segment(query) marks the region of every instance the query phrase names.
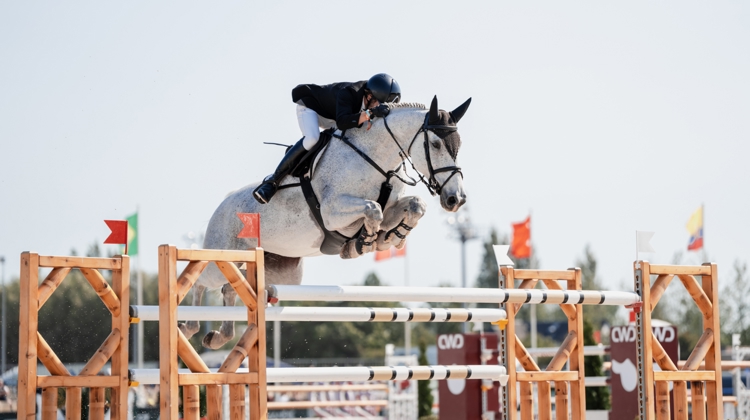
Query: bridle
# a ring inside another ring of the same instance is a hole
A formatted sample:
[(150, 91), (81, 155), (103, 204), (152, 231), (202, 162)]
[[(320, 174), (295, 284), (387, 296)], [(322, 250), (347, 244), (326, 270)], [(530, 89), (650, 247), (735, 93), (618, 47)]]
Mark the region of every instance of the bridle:
[[(443, 188), (454, 175), (459, 174), (463, 178), (461, 168), (457, 166), (447, 166), (442, 168), (434, 169), (431, 160), (431, 156), (429, 146), (428, 131), (442, 130), (452, 132), (457, 131), (457, 127), (444, 125), (433, 124), (429, 124), (429, 111), (426, 116), (423, 124), (415, 134), (406, 151), (402, 147), (388, 125), (387, 118), (383, 118), (386, 129), (400, 150), (400, 154), (403, 160), (408, 161), (411, 166), (419, 176), (419, 180), (426, 186), (428, 190), (433, 196), (441, 194)], [(420, 133), (424, 133), (424, 141), (425, 157), (427, 162), (429, 173), (429, 178), (425, 180), (425, 176), (417, 170), (411, 159), (411, 149)], [(442, 184), (436, 179), (435, 175), (444, 172), (452, 172)]]

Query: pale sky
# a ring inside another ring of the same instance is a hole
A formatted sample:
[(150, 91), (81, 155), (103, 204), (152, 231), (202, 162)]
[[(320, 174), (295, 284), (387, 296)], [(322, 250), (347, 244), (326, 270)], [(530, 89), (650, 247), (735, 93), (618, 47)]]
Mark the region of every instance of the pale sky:
[[(750, 200), (747, 196), (750, 119), (750, 5), (745, 2), (449, 2), (445, 1), (315, 2), (194, 2), (4, 2), (0, 5), (0, 254), (6, 257), (6, 279), (19, 275), (19, 254), (27, 249), (48, 255), (67, 255), (72, 247), (80, 253), (109, 234), (102, 219), (120, 219), (140, 208), (141, 266), (152, 273), (157, 271), (157, 245), (167, 242), (186, 247), (185, 233), (203, 229), (226, 193), (271, 173), (281, 156), (281, 149), (261, 142), (292, 143), (301, 137), (290, 92), (296, 84), (360, 80), (384, 71), (398, 79), (406, 101), (428, 103), (436, 93), (442, 108), (451, 110), (470, 96), (474, 101), (458, 128), (464, 142), (458, 160), (464, 171), (468, 215), (486, 237), (491, 226), (506, 234), (512, 223), (532, 214), (532, 237), (542, 269), (570, 268), (589, 243), (599, 261), (599, 276), (608, 290), (631, 289), (636, 230), (656, 231), (652, 244), (658, 252), (642, 257), (666, 264), (687, 245), (686, 221), (704, 203), (707, 252), (727, 281), (735, 260), (750, 261)], [(411, 190), (428, 201), (427, 214), (408, 239), (410, 285), (460, 284), (460, 246), (445, 223), (448, 215), (421, 185)], [(369, 255), (351, 262), (324, 256), (306, 261), (305, 284), (357, 284), (373, 269), (389, 285), (404, 284), (404, 259), (378, 263)], [(482, 256), (481, 241), (468, 243), (468, 282), (475, 280)]]

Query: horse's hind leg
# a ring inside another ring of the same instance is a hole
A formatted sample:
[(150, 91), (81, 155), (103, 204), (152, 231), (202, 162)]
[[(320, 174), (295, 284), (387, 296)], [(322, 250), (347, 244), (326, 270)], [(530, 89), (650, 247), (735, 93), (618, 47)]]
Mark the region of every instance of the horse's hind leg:
[[(189, 339), (196, 333), (200, 330), (200, 326), (199, 321), (192, 320), (185, 323), (178, 323), (178, 327), (185, 337)], [(192, 305), (195, 307), (199, 307), (201, 304), (202, 298), (205, 292), (206, 287), (199, 284), (195, 284), (193, 288), (193, 300)]]
[(377, 234), (383, 221), (383, 213), (378, 203), (370, 200), (365, 200), (364, 223), (364, 228), (358, 237), (346, 243), (342, 248), (339, 256), (344, 259), (349, 259), (358, 257), (364, 254), (375, 250), (375, 241), (377, 238)]
[(393, 246), (399, 249), (403, 248), (406, 242), (406, 238), (413, 228), (417, 226), (419, 220), (424, 216), (426, 209), (426, 204), (420, 197), (414, 196), (403, 197), (394, 205), (388, 208), (384, 214), (384, 219), (378, 236), (376, 245), (378, 250), (386, 250)]
[[(210, 331), (203, 339), (202, 343), (205, 348), (218, 349), (221, 347), (234, 337), (234, 321), (223, 321), (219, 330), (220, 331)], [(233, 287), (227, 283), (222, 287), (223, 303), (224, 307), (230, 307), (235, 305), (237, 294)]]

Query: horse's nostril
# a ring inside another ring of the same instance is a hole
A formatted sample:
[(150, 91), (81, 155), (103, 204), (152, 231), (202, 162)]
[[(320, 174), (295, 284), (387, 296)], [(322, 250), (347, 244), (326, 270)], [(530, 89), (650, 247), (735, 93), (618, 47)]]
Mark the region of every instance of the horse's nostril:
[(457, 200), (455, 196), (452, 196), (447, 199), (447, 203), (449, 207), (453, 207), (457, 204)]

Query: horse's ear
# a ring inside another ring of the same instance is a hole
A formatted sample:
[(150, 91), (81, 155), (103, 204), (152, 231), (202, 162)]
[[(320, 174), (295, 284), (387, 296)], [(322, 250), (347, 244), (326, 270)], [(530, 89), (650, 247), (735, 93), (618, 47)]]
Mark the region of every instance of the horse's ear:
[(440, 121), (439, 117), (438, 100), (436, 95), (435, 95), (431, 103), (429, 113), (429, 122), (432, 124), (436, 124)]
[(469, 98), (469, 99), (455, 109), (451, 112), (450, 113), (452, 120), (456, 125), (463, 116), (467, 110), (471, 102), (472, 98)]

